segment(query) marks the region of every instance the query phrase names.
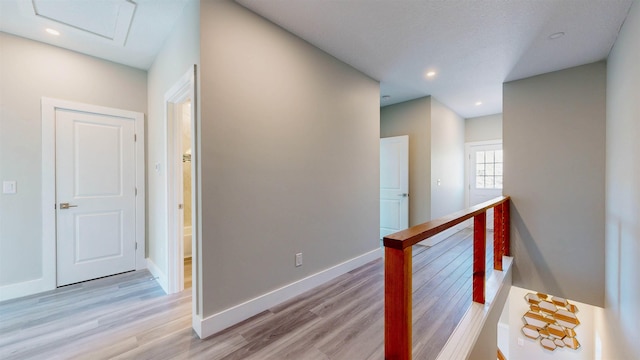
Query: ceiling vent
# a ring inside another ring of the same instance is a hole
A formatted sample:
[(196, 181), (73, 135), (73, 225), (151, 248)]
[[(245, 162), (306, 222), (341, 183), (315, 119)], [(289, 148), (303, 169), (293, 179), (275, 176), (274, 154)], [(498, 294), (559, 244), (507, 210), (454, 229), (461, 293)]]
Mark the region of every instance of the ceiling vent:
[(66, 1), (62, 2), (58, 0), (32, 0), (33, 9), (36, 16), (47, 19), (102, 38), (111, 41), (115, 44), (122, 46), (125, 44), (136, 7), (134, 2), (126, 0)]

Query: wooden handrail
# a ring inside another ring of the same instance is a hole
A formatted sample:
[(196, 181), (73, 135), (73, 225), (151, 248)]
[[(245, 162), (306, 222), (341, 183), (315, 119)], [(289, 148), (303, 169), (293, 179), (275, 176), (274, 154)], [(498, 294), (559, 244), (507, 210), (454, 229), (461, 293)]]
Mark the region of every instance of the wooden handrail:
[(403, 249), (414, 245), (441, 232), (461, 223), (481, 213), (485, 212), (489, 209), (502, 204), (508, 201), (510, 197), (501, 196), (491, 200), (451, 214), (412, 227), (389, 235), (385, 236), (383, 240), (384, 246), (397, 249)]
[(383, 241), (385, 248), (385, 359), (408, 360), (412, 358), (412, 246), (422, 241), (469, 219), (474, 218), (473, 293), (473, 302), (484, 303), (485, 274), (486, 232), (486, 211), (494, 207), (494, 269), (502, 272), (502, 255), (509, 255), (510, 213), (510, 197), (501, 196), (483, 203), (384, 237)]

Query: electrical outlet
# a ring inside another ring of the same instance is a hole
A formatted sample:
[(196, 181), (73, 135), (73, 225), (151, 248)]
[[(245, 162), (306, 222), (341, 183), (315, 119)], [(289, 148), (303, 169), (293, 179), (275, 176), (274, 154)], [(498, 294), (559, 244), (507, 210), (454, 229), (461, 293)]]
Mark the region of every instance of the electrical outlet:
[(524, 347), (524, 339), (519, 337), (518, 336), (517, 341), (518, 345), (522, 347), (523, 345)]
[(298, 267), (302, 266), (302, 253), (299, 253), (295, 254), (295, 266)]

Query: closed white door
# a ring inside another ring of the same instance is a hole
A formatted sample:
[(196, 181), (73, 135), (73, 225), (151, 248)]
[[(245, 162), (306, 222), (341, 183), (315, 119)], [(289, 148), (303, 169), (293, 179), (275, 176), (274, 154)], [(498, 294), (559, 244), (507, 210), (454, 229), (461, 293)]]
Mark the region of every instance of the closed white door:
[(384, 138), (380, 139), (380, 236), (381, 240), (385, 236), (408, 228), (409, 191), (408, 170), (408, 150), (409, 136), (403, 136)]
[[(468, 172), (469, 176), (469, 206), (476, 205), (502, 195), (503, 181), (503, 152), (501, 143), (494, 143), (469, 146), (468, 156), (469, 162), (469, 168)], [(493, 221), (493, 208), (487, 212), (487, 229), (492, 230), (494, 226)]]
[(56, 128), (56, 171), (57, 257), (57, 285), (60, 286), (128, 271), (135, 269), (135, 191), (135, 124), (133, 119), (99, 114), (57, 109), (55, 114)]

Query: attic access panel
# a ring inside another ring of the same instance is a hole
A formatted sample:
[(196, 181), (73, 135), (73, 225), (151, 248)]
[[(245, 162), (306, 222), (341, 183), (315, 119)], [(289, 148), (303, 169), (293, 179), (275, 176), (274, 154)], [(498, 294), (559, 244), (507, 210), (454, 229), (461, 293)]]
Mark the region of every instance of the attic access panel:
[(68, 0), (64, 1), (56, 0), (32, 0), (33, 9), (36, 16), (44, 18), (111, 41), (118, 45), (124, 46), (126, 41), (136, 6), (134, 2), (127, 0), (96, 0), (92, 1), (80, 0)]

